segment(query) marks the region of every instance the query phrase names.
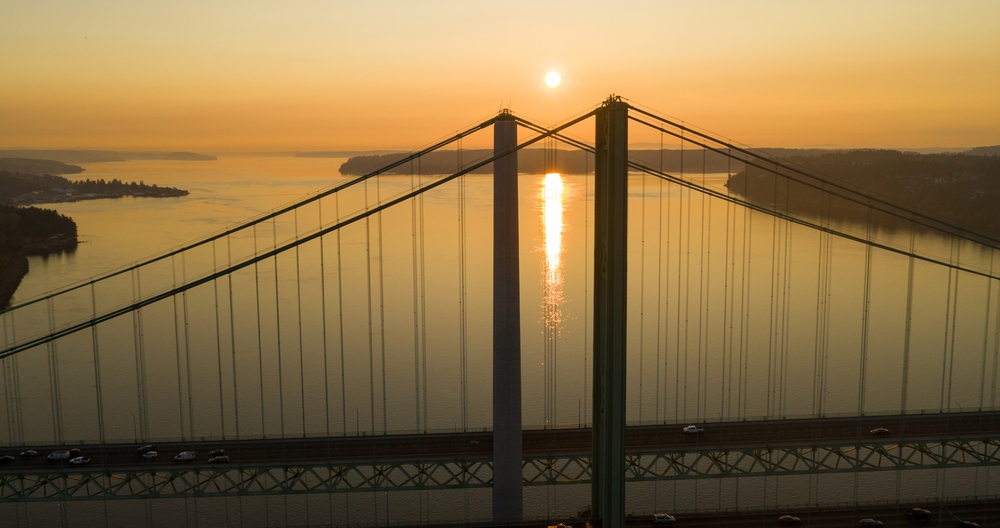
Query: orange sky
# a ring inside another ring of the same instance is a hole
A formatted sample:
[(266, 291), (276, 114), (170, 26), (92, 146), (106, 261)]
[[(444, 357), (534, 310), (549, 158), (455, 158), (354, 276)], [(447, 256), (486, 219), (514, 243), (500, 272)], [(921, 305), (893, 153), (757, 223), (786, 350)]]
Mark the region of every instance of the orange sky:
[[(594, 106), (611, 92), (752, 146), (955, 147), (1000, 144), (1000, 2), (848, 1), (814, 2), (608, 2), (328, 1), (87, 1), (5, 0), (0, 8), (0, 147), (194, 150), (198, 151), (414, 148), (495, 113), (502, 104), (541, 124), (555, 123)], [(542, 78), (551, 68), (561, 71), (564, 83), (557, 89), (546, 88)]]

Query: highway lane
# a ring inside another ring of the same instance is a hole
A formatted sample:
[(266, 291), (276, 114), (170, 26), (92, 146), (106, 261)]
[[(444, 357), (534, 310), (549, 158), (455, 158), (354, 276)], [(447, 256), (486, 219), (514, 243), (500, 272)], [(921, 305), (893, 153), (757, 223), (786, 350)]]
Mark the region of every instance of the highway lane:
[[(227, 441), (171, 442), (158, 444), (159, 457), (144, 460), (136, 450), (139, 444), (123, 444), (56, 446), (32, 446), (0, 448), (0, 455), (14, 455), (15, 461), (0, 466), (0, 472), (46, 471), (50, 469), (73, 468), (65, 462), (46, 461), (45, 455), (57, 449), (77, 447), (91, 460), (90, 465), (111, 469), (167, 468), (177, 465), (172, 456), (184, 450), (196, 451), (196, 457), (192, 464), (206, 464), (210, 450), (223, 448), (230, 458), (230, 465), (288, 465), (311, 463), (349, 464), (353, 463), (470, 460), (490, 460), (492, 453), (492, 432), (448, 433)], [(871, 441), (873, 428), (884, 427), (889, 433), (876, 437), (880, 441), (967, 439), (995, 437), (1000, 433), (1000, 412), (966, 413), (734, 422), (697, 424), (705, 428), (701, 434), (686, 434), (680, 431), (684, 424), (647, 425), (627, 427), (626, 444), (628, 452), (651, 452), (737, 448), (760, 448), (811, 445), (819, 446)], [(526, 430), (523, 434), (523, 452), (525, 457), (586, 455), (590, 453), (592, 431), (585, 429)], [(21, 450), (36, 449), (40, 455), (33, 459), (23, 459), (17, 456)]]

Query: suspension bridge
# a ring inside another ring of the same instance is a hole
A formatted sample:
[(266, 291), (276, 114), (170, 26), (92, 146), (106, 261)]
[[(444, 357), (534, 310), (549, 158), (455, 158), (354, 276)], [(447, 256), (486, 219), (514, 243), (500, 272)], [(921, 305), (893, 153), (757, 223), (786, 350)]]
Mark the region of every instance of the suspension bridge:
[[(994, 267), (1000, 241), (747, 148), (621, 98), (613, 98), (557, 126), (541, 126), (506, 110), (428, 146), (289, 205), (133, 265), (16, 304), (2, 312), (2, 437), (13, 460), (0, 466), (0, 509), (19, 516), (33, 503), (319, 495), (374, 498), (375, 522), (434, 522), (432, 493), (473, 492), (497, 520), (544, 517), (588, 503), (607, 527), (621, 525), (631, 504), (659, 501), (659, 485), (673, 485), (672, 510), (683, 482), (716, 482), (718, 507), (740, 507), (739, 479), (778, 479), (809, 488), (802, 502), (820, 505), (827, 478), (851, 474), (853, 500), (863, 500), (857, 475), (891, 475), (897, 499), (996, 494), (998, 483), (988, 468), (1000, 459), (996, 382), (1000, 356), (1000, 271)], [(538, 199), (543, 231), (535, 248), (524, 240), (525, 196), (517, 160), (530, 147), (544, 151), (545, 179)], [(580, 488), (585, 491), (544, 512), (525, 510), (523, 494)], [(43, 455), (73, 446), (91, 460), (85, 466), (47, 460)], [(637, 153), (627, 147), (631, 136), (659, 137), (660, 149)], [(445, 152), (455, 170), (426, 174), (420, 164)], [(417, 493), (398, 501), (418, 506), (392, 518), (388, 492)], [(959, 472), (972, 491), (950, 492), (940, 476)], [(900, 476), (910, 470), (936, 471), (929, 488)], [(487, 153), (462, 146), (492, 132), (493, 149)], [(135, 453), (145, 443), (156, 443), (161, 456), (146, 460)], [(229, 461), (209, 464), (207, 452), (224, 448)], [(178, 464), (171, 456), (184, 450), (198, 453), (194, 461)], [(527, 269), (531, 253), (542, 255), (538, 270)], [(566, 210), (569, 187), (581, 206)], [(576, 137), (592, 121), (593, 139)], [(702, 433), (682, 433), (688, 423), (704, 428)], [(328, 523), (339, 520), (332, 497)], [(20, 458), (29, 447), (43, 456)]]

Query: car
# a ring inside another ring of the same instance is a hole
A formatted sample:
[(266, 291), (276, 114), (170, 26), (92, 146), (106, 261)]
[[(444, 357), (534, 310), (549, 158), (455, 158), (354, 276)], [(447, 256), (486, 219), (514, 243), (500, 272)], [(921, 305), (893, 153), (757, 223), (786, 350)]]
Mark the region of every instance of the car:
[(871, 430), (870, 429), (870, 434), (878, 436), (886, 435), (889, 434), (889, 430), (886, 428), (882, 427), (878, 427)]
[(215, 449), (210, 452), (209, 455), (210, 458), (221, 456), (223, 456), (226, 454), (224, 450), (225, 449)]
[(880, 527), (884, 526), (883, 522), (870, 518), (864, 518), (859, 521), (859, 525), (865, 527)]
[(90, 459), (91, 458), (86, 458), (82, 456), (77, 456), (77, 457), (70, 459), (69, 462), (70, 464), (79, 465), (84, 465), (89, 463)]
[(57, 461), (66, 460), (70, 459), (70, 452), (66, 450), (58, 450), (60, 451), (55, 451), (47, 455), (47, 459), (51, 461)]
[(13, 456), (9, 455), (4, 455), (6, 456), (0, 456), (0, 464), (9, 464), (13, 463), (15, 459)]
[(137, 449), (137, 453), (141, 455), (143, 455), (148, 452), (152, 451), (156, 451), (159, 449), (154, 445), (149, 444), (141, 446)]
[(687, 434), (694, 434), (701, 433), (705, 430), (703, 428), (693, 425), (688, 425), (683, 428), (682, 431)]
[(73, 448), (68, 450), (70, 458), (74, 458), (82, 456), (82, 452), (81, 450), (77, 448)]
[(914, 507), (912, 508), (908, 508), (903, 511), (904, 517), (909, 520), (927, 520), (932, 519), (932, 513), (928, 510), (918, 507)]
[(665, 513), (655, 513), (653, 519), (654, 524), (663, 524), (674, 525), (676, 522), (676, 518), (672, 515)]
[(195, 452), (191, 451), (182, 451), (174, 457), (174, 461), (190, 461), (194, 460), (195, 456)]
[(965, 520), (959, 520), (954, 523), (953, 527), (958, 528), (979, 528), (980, 526), (979, 524), (971, 521)]
[(229, 461), (229, 457), (225, 455), (218, 455), (220, 456), (215, 456), (208, 459), (208, 463), (213, 463), (211, 464), (220, 463), (228, 463)]
[(18, 455), (22, 458), (33, 458), (37, 456), (38, 452), (35, 450), (29, 450), (31, 449), (23, 451)]
[(802, 522), (800, 518), (790, 515), (783, 515), (778, 518), (779, 524), (783, 526), (801, 526)]
[(150, 459), (155, 458), (158, 456), (158, 452), (154, 450), (149, 450), (144, 452), (141, 456), (145, 459)]

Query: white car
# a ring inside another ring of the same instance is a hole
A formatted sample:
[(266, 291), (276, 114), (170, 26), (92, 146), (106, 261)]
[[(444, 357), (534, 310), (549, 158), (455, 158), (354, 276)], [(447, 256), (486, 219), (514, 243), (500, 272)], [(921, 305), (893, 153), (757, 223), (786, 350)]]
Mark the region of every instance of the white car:
[(84, 465), (89, 463), (90, 459), (82, 456), (78, 456), (69, 460), (70, 465), (71, 464), (78, 465)]
[(681, 430), (687, 434), (694, 434), (703, 433), (704, 429), (700, 427), (693, 425), (688, 425)]
[(191, 451), (182, 451), (174, 457), (174, 461), (190, 461), (194, 460), (195, 456), (195, 452)]
[(67, 450), (60, 451), (55, 451), (47, 455), (47, 459), (55, 461), (56, 460), (65, 460), (70, 459), (70, 452)]
[(141, 456), (145, 459), (149, 459), (156, 458), (158, 455), (157, 451), (153, 450), (151, 450), (143, 452)]
[(653, 517), (654, 524), (663, 524), (674, 525), (676, 521), (675, 517), (669, 514), (663, 513), (654, 514), (654, 519)]

